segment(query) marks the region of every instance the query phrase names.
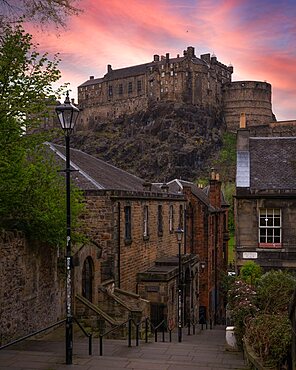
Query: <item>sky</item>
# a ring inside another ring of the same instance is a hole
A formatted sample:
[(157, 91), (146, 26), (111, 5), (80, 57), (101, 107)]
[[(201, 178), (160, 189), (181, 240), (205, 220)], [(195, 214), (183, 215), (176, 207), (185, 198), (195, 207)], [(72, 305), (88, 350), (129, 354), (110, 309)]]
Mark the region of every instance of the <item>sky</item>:
[(80, 6), (83, 10), (82, 14), (70, 18), (67, 23), (67, 28), (57, 31), (54, 27), (40, 30), (33, 27), (29, 27), (39, 45), (40, 51), (47, 51), (52, 55), (58, 52), (62, 60), (60, 67), (62, 74), (62, 82), (70, 82), (71, 96), (77, 98), (77, 87), (91, 76), (103, 77), (109, 64), (115, 69), (152, 61), (154, 54), (164, 55), (169, 52), (172, 58), (178, 54), (182, 55), (187, 46), (194, 46), (197, 57), (204, 53), (215, 54), (218, 60), (227, 65), (232, 64), (234, 68), (233, 81), (248, 80), (268, 81), (272, 86), (272, 98), (273, 110), (278, 120), (296, 120), (296, 0), (264, 0), (80, 0)]

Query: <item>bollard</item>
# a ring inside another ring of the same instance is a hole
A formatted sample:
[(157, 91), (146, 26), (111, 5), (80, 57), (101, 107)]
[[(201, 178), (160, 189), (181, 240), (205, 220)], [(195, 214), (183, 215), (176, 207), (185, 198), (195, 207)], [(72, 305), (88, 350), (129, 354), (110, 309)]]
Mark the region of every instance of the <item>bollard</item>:
[(172, 342), (172, 330), (169, 329), (169, 341)]
[(101, 335), (99, 335), (99, 342), (100, 346), (99, 351), (99, 355), (102, 356), (103, 354), (103, 336)]
[(190, 328), (191, 330), (190, 325), (190, 320), (188, 320), (188, 325), (187, 323), (188, 331), (188, 335), (190, 336), (191, 335)]
[(90, 333), (88, 339), (89, 337), (89, 355), (92, 355), (92, 333)]
[(164, 325), (163, 323), (162, 332), (162, 342), (165, 342), (165, 336)]
[(136, 324), (136, 346), (139, 346), (139, 324)]
[(145, 321), (145, 343), (148, 343), (148, 318), (146, 318)]
[(128, 347), (129, 347), (133, 346), (131, 344), (131, 333), (132, 325), (132, 321), (130, 318), (128, 321)]
[(158, 338), (157, 337), (157, 329), (155, 329), (155, 341), (156, 343)]

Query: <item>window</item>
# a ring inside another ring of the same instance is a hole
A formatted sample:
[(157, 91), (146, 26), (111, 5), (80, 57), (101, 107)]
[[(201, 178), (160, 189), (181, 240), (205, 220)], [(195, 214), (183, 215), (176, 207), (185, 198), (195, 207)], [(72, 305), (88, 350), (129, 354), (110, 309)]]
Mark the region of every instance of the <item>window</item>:
[(144, 206), (143, 221), (143, 236), (144, 238), (148, 238), (149, 234), (148, 222), (149, 216), (148, 210), (148, 206)]
[(118, 91), (119, 95), (122, 95), (123, 93), (123, 84), (119, 84)]
[(180, 205), (179, 210), (179, 226), (182, 230), (183, 228), (183, 207), (184, 206)]
[(172, 232), (174, 231), (173, 218), (173, 214), (174, 208), (173, 210), (173, 205), (170, 205), (169, 212), (169, 231)]
[(137, 92), (141, 92), (142, 88), (142, 82), (143, 81), (139, 80), (137, 82)]
[(281, 247), (281, 209), (259, 209), (259, 247), (270, 247), (277, 248)]
[(129, 206), (125, 206), (124, 208), (125, 226), (125, 239), (128, 241), (132, 240), (131, 239), (131, 207)]
[(160, 235), (160, 237), (163, 233), (163, 220), (162, 209), (162, 205), (158, 205), (158, 235)]
[(174, 76), (174, 71), (170, 71), (170, 75), (173, 76)]
[(165, 72), (161, 72), (161, 77), (165, 77)]
[(112, 85), (109, 85), (108, 90), (108, 95), (111, 96), (113, 95), (113, 89)]
[(129, 82), (128, 85), (128, 93), (132, 93), (132, 82)]

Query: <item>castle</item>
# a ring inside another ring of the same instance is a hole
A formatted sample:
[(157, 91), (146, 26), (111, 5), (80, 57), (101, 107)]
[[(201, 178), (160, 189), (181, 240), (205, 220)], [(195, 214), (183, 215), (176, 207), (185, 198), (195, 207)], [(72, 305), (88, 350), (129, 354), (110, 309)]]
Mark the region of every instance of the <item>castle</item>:
[(232, 82), (233, 66), (227, 66), (218, 61), (216, 56), (208, 54), (202, 54), (199, 59), (195, 54), (195, 48), (190, 46), (183, 52), (183, 56), (178, 55), (172, 59), (168, 53), (164, 56), (154, 55), (153, 61), (144, 64), (113, 70), (111, 65), (107, 65), (107, 73), (101, 78), (96, 78), (92, 76), (85, 82), (78, 87), (78, 105), (83, 110), (80, 119), (80, 125), (87, 128), (91, 128), (93, 124), (103, 119), (113, 119), (138, 112), (147, 110), (151, 104), (159, 102), (171, 102), (192, 105), (205, 109), (223, 112), (224, 117), (228, 130), (236, 130), (241, 112), (245, 113), (248, 122), (252, 125), (259, 125), (274, 121), (271, 104), (271, 86), (268, 82), (248, 81), (240, 81)]

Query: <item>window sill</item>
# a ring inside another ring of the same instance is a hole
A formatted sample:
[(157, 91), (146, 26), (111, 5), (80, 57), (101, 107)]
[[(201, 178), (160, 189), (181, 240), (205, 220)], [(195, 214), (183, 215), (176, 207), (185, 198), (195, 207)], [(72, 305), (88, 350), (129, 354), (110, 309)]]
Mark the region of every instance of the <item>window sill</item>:
[(280, 243), (259, 243), (258, 248), (263, 249), (282, 249), (282, 244)]
[(162, 237), (163, 236), (163, 232), (158, 232), (158, 237)]
[(125, 239), (124, 241), (125, 245), (131, 245), (132, 243), (132, 239)]
[(149, 235), (147, 236), (143, 236), (143, 240), (146, 241), (148, 241), (150, 239)]

